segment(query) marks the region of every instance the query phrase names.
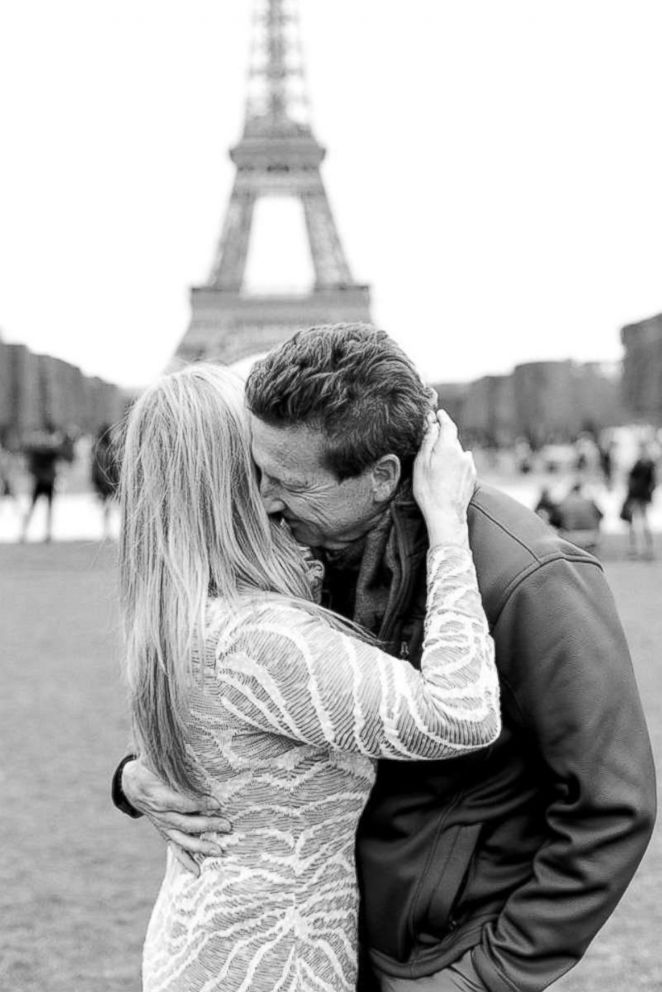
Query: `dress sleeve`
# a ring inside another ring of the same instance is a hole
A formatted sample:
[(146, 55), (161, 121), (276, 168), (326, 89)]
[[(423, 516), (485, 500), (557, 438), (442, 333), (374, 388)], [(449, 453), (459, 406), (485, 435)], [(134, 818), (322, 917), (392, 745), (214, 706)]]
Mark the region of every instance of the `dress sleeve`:
[(470, 751), (491, 744), (500, 732), (499, 696), (493, 645), (481, 603), (472, 557), (468, 548), (439, 546), (427, 552), (427, 609), (421, 670), (331, 626), (323, 617), (311, 616), (303, 608), (273, 602), (253, 609), (251, 616), (238, 619), (234, 631), (221, 636), (217, 646), (216, 669), (221, 704), (232, 717), (255, 729), (284, 736), (315, 746), (355, 752), (375, 758), (406, 759), (437, 759)]

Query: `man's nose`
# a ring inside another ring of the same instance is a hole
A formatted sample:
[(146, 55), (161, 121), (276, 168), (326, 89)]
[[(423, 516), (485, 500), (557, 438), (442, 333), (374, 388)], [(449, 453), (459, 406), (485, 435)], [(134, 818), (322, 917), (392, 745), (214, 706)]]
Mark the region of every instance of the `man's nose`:
[(267, 513), (271, 515), (283, 512), (285, 505), (273, 486), (263, 477), (260, 482), (260, 493)]

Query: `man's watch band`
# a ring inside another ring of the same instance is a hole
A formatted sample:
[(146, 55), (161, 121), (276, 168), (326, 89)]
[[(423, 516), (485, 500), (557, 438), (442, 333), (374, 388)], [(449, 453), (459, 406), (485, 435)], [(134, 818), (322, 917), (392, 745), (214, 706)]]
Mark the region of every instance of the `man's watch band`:
[(120, 811), (133, 818), (139, 818), (144, 815), (130, 804), (122, 789), (122, 775), (124, 767), (127, 763), (136, 759), (138, 755), (130, 754), (123, 758), (117, 767), (112, 778), (111, 791), (111, 795), (113, 803)]

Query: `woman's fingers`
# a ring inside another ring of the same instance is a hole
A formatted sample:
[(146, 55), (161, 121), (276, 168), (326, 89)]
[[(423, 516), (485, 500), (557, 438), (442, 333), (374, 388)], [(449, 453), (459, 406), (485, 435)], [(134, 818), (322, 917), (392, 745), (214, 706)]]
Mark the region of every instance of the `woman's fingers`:
[(455, 463), (463, 468), (465, 477), (471, 484), (475, 483), (477, 473), (471, 452), (464, 450), (459, 439), (457, 426), (445, 410), (438, 410), (435, 417), (439, 429), (434, 440), (435, 442), (430, 451), (430, 459), (437, 455), (446, 461), (446, 464), (452, 464), (452, 459), (456, 459)]
[(445, 410), (441, 409), (437, 411), (437, 417), (438, 421), (446, 433), (450, 436), (456, 438), (458, 433), (457, 426), (455, 423)]
[(429, 413), (426, 418), (426, 424), (424, 433), (418, 455), (424, 463), (429, 459), (440, 435), (440, 426), (432, 413)]
[(425, 429), (416, 461), (419, 466), (419, 470), (432, 470), (436, 462), (439, 467), (439, 460), (443, 461), (447, 458), (456, 459), (455, 464), (466, 462), (466, 467), (475, 475), (475, 470), (470, 453), (465, 452), (459, 440), (457, 426), (445, 410), (440, 409), (434, 414), (431, 410), (426, 416)]
[(438, 428), (434, 440), (438, 445), (462, 450), (459, 442), (457, 427), (455, 423), (443, 409), (436, 412), (435, 423)]

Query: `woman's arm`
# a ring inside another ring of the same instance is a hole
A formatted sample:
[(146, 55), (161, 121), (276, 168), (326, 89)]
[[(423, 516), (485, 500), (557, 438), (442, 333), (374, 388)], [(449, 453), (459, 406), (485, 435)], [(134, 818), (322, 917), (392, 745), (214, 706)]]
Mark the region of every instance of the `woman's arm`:
[(501, 731), (493, 644), (480, 603), (473, 562), (467, 546), (437, 546), (428, 553), (428, 596), (425, 639), (420, 673), (406, 662), (331, 626), (321, 618), (308, 615), (299, 607), (274, 603), (254, 606), (237, 619), (236, 635), (221, 640), (217, 669), (219, 703), (234, 723), (237, 719), (256, 730), (277, 734), (322, 748), (329, 746), (377, 758), (404, 759), (437, 759), (470, 751), (491, 744)]
[(431, 417), (414, 468), (414, 493), (425, 517), (432, 548), (428, 553), (426, 626), (421, 671), (299, 609), (282, 604), (266, 606), (234, 626), (236, 641), (231, 645), (225, 637), (219, 648), (217, 673), (222, 686), (221, 701), (232, 713), (257, 729), (283, 735), (322, 747), (331, 746), (376, 757), (434, 759), (475, 749), (492, 742), (500, 731), (498, 688), (493, 645), (482, 606), (467, 535), (466, 509), (476, 481), (472, 457), (461, 449), (454, 423), (442, 413)]

